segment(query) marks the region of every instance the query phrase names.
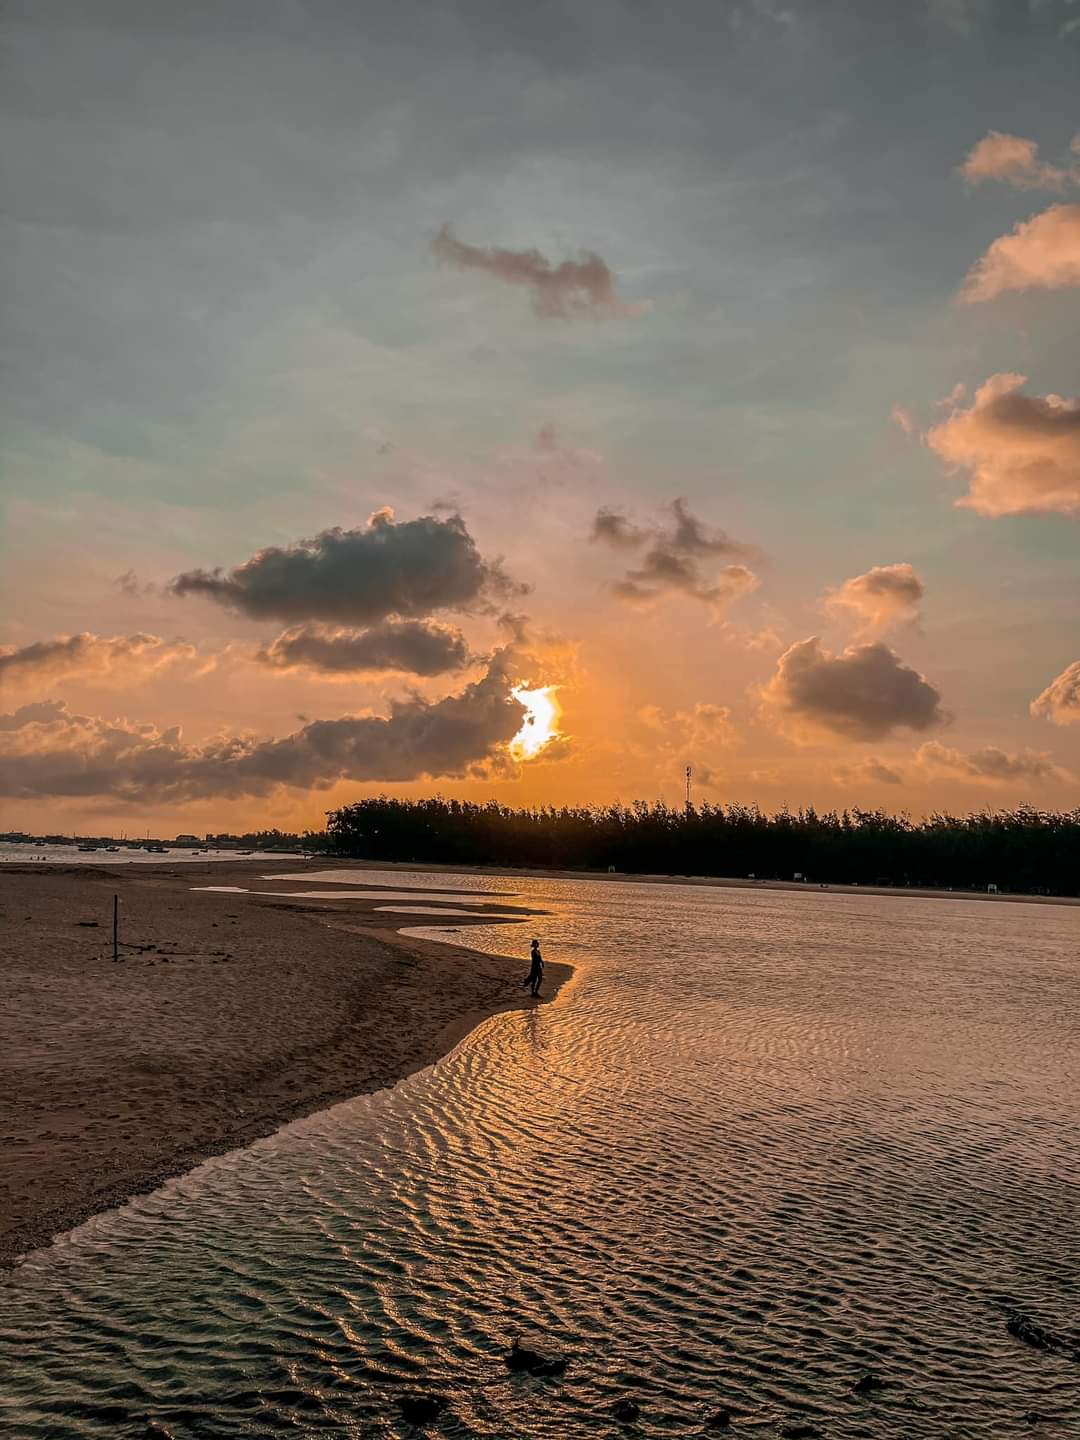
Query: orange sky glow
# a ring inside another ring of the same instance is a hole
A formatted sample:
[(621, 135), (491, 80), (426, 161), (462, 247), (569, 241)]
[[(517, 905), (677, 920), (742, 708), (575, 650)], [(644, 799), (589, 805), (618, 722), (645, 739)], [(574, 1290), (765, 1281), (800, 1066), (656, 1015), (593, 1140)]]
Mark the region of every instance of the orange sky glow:
[(5, 201), (4, 294), (10, 297), (0, 629), (0, 830), (156, 833), (321, 828), (326, 811), (368, 794), (459, 796), (516, 805), (682, 800), (689, 765), (695, 802), (929, 811), (1080, 806), (1080, 400), (1075, 396), (1080, 272), (1080, 122), (1074, 75), (1080, 31), (1052, 0), (1004, 26), (993, 6), (861, 7), (714, 5), (653, 30), (633, 6), (608, 28), (584, 8), (553, 33), (517, 11), (485, 24), (452, 6), (432, 47), (396, 26), (278, 27), (232, 46), (195, 11), (168, 40), (147, 15), (57, 24), (47, 47), (16, 23), (7, 137), (17, 162)]

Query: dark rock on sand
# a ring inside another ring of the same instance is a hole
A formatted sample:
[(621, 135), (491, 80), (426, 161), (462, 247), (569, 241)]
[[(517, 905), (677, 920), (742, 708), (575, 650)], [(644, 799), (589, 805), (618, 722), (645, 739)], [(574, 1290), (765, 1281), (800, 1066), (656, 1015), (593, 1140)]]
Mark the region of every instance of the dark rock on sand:
[(539, 1378), (547, 1378), (563, 1374), (566, 1370), (568, 1361), (566, 1356), (554, 1356), (549, 1358), (542, 1359), (539, 1363), (531, 1367), (528, 1373)]
[(879, 1391), (885, 1387), (885, 1381), (879, 1376), (871, 1372), (864, 1375), (851, 1387), (854, 1394), (865, 1395)]
[(625, 1398), (614, 1403), (612, 1407), (612, 1413), (616, 1419), (623, 1423), (632, 1423), (640, 1417), (640, 1406), (633, 1399)]
[(411, 1424), (424, 1425), (436, 1419), (445, 1410), (447, 1403), (445, 1397), (435, 1394), (407, 1394), (398, 1398), (397, 1404), (403, 1418)]
[(708, 1430), (718, 1430), (727, 1428), (732, 1424), (733, 1414), (728, 1408), (721, 1407), (709, 1414), (704, 1421), (704, 1427)]
[(525, 1372), (540, 1378), (554, 1376), (564, 1372), (568, 1362), (565, 1356), (546, 1355), (536, 1350), (521, 1345), (520, 1337), (513, 1337), (511, 1350), (504, 1358), (504, 1362), (509, 1370), (516, 1372)]
[(782, 1428), (779, 1433), (786, 1440), (815, 1440), (823, 1434), (818, 1428), (811, 1424), (794, 1424)]

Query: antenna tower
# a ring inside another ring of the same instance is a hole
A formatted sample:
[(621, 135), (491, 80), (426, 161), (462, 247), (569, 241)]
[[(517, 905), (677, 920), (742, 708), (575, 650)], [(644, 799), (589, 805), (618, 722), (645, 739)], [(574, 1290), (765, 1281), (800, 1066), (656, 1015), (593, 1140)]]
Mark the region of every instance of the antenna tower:
[(685, 770), (686, 790), (686, 808), (689, 810), (692, 804), (691, 794), (692, 788), (692, 765), (687, 765)]

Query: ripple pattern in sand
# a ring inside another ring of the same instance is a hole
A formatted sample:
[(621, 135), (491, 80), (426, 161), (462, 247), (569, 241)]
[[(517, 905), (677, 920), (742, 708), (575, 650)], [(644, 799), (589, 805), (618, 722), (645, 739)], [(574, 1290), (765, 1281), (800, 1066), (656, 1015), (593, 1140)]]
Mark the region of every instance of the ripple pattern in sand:
[[(395, 1400), (406, 1391), (438, 1391), (450, 1404), (432, 1431), (452, 1437), (696, 1436), (711, 1410), (731, 1408), (734, 1435), (774, 1437), (797, 1425), (836, 1438), (1080, 1435), (1080, 1319), (1080, 1101), (1077, 1087), (1080, 912), (1039, 907), (519, 880), (516, 899), (544, 909), (545, 949), (578, 965), (577, 978), (553, 1007), (495, 1017), (441, 1064), (390, 1091), (336, 1106), (91, 1223), (17, 1269), (0, 1290), (0, 1432), (21, 1437), (409, 1436)], [(542, 1380), (508, 1374), (500, 1357), (515, 1331), (537, 1330), (571, 1357), (566, 1376)], [(1004, 1328), (1012, 1306), (1070, 1342), (1055, 1353), (1029, 1348)], [(636, 1425), (621, 1426), (610, 1406), (630, 1394), (642, 1408)], [(872, 1398), (852, 1395), (851, 1384), (869, 1370), (887, 1382)], [(506, 930), (472, 929), (466, 943), (505, 949)]]

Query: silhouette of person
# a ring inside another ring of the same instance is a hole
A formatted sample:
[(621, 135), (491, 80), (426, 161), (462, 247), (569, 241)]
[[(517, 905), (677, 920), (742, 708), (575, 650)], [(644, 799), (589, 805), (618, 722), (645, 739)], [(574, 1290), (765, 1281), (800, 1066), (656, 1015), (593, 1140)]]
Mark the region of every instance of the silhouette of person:
[(522, 988), (530, 987), (531, 995), (535, 997), (539, 996), (544, 972), (544, 965), (538, 938), (532, 938), (530, 952), (531, 964), (529, 974), (522, 983)]

